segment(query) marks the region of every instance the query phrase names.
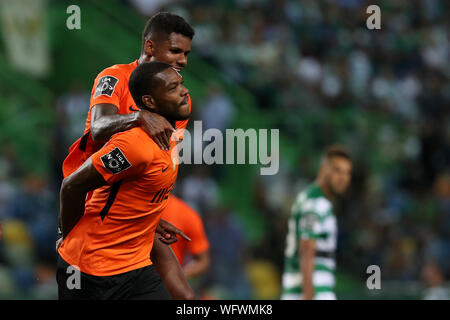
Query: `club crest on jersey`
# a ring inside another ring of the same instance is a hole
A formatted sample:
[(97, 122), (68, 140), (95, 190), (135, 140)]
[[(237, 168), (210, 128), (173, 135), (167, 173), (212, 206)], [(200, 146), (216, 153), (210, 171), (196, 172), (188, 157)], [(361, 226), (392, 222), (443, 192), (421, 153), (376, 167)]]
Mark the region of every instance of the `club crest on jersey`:
[(105, 168), (107, 169), (114, 174), (120, 173), (121, 172), (131, 167), (131, 165), (124, 155), (120, 149), (120, 148), (117, 147), (107, 154), (101, 157), (101, 160)]
[(97, 88), (96, 86), (94, 97), (95, 98), (101, 95), (106, 95), (110, 97), (111, 97), (117, 84), (119, 80), (116, 78), (112, 76), (102, 76), (98, 81)]

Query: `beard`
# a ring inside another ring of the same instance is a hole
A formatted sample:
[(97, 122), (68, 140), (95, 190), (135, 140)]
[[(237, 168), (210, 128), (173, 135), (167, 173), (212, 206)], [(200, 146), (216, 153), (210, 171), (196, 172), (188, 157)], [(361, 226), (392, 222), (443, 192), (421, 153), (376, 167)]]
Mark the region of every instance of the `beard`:
[[(179, 121), (186, 120), (190, 117), (190, 113), (189, 109), (188, 98), (184, 99), (182, 103), (177, 107), (177, 111), (175, 115), (174, 116), (174, 120)], [(185, 109), (185, 110), (182, 109), (186, 108)]]
[[(158, 107), (159, 111), (158, 113), (163, 116), (170, 122), (181, 121), (189, 119), (190, 116), (189, 105), (186, 98), (181, 103), (176, 106), (172, 107), (168, 107), (166, 104), (164, 107)], [(183, 108), (186, 108), (183, 113)]]

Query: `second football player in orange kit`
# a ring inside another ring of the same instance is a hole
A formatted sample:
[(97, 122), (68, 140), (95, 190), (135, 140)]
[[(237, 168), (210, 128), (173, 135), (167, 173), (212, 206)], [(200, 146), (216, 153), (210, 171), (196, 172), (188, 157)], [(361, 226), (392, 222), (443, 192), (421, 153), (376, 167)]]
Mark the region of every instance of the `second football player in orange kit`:
[[(58, 251), (59, 255), (57, 278), (60, 299), (170, 299), (170, 295), (156, 272), (148, 255), (152, 248), (156, 227), (166, 206), (178, 172), (177, 162), (172, 159), (175, 141), (171, 141), (171, 149), (166, 151), (160, 149), (157, 145), (139, 126), (130, 130), (115, 134), (101, 149), (88, 158), (82, 166), (63, 181), (60, 200), (61, 222), (63, 241)], [(133, 72), (129, 81), (130, 91), (137, 105), (164, 116), (171, 122), (187, 119), (190, 113), (188, 101), (188, 90), (183, 86), (181, 75), (169, 65), (160, 62), (141, 63)], [(68, 265), (77, 265), (81, 272), (81, 284), (79, 289), (70, 290), (67, 286), (67, 279), (70, 274), (65, 273)], [(91, 199), (85, 202), (86, 194), (94, 189)]]
[[(202, 220), (198, 213), (182, 200), (173, 195), (170, 195), (167, 207), (163, 210), (162, 218), (171, 223), (176, 227), (184, 231), (184, 233), (192, 240), (188, 242), (184, 239), (180, 239), (171, 246), (180, 264), (183, 268), (184, 274), (188, 279), (204, 273), (209, 268), (210, 264), (209, 242), (207, 238)], [(186, 254), (189, 254), (191, 259), (187, 262), (186, 258)]]

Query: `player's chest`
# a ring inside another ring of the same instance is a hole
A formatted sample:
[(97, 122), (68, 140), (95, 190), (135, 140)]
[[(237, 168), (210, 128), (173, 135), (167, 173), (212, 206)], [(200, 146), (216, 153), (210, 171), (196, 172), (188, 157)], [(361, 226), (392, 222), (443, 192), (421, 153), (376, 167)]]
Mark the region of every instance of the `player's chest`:
[(176, 160), (172, 158), (169, 152), (160, 152), (165, 154), (156, 157), (148, 169), (134, 185), (134, 189), (137, 195), (145, 195), (149, 199), (151, 203), (158, 203), (167, 199), (172, 190), (176, 180), (178, 171), (178, 166)]

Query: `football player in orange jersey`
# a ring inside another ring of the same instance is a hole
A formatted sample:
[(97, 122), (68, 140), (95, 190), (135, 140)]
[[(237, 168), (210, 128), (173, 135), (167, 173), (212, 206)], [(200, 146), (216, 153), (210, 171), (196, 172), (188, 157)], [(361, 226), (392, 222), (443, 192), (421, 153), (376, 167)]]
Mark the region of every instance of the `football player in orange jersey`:
[[(179, 72), (187, 65), (187, 57), (190, 51), (191, 41), (195, 33), (192, 27), (180, 16), (164, 12), (155, 15), (148, 21), (143, 31), (141, 53), (139, 58), (130, 64), (115, 65), (104, 70), (96, 77), (92, 91), (90, 106), (83, 137), (77, 140), (71, 147), (63, 165), (64, 178), (68, 176), (75, 171), (114, 134), (128, 130), (135, 127), (141, 127), (155, 142), (161, 149), (166, 150), (170, 147), (170, 138), (175, 129), (185, 129), (188, 119), (170, 124), (166, 118), (156, 113), (143, 109), (138, 108), (134, 102), (128, 89), (128, 80), (131, 73), (140, 63), (151, 61), (161, 61), (169, 64)], [(155, 265), (166, 283), (173, 297), (186, 298), (190, 297), (190, 291), (177, 291), (175, 286), (168, 283), (177, 277), (168, 277), (168, 270), (174, 270), (174, 265), (170, 267), (171, 253), (169, 248), (156, 240), (152, 253), (161, 257), (161, 259), (154, 259)], [(183, 233), (161, 219), (157, 227), (157, 232), (162, 235), (161, 241), (167, 244), (177, 241), (176, 234), (187, 238)], [(190, 96), (188, 94), (189, 111), (191, 106)], [(183, 289), (183, 286), (177, 288)]]
[[(58, 260), (57, 279), (60, 299), (169, 299), (170, 296), (148, 255), (152, 250), (156, 228), (158, 224), (177, 176), (178, 170), (177, 162), (173, 162), (172, 153), (176, 143), (173, 139), (169, 150), (161, 150), (142, 128), (137, 127), (116, 134), (98, 151), (88, 158), (82, 166), (63, 181), (61, 189), (60, 203), (63, 240), (58, 250), (59, 256)], [(162, 115), (172, 123), (189, 118), (188, 90), (183, 86), (181, 75), (168, 64), (160, 62), (141, 63), (133, 72), (129, 81), (129, 87), (137, 107)], [(67, 284), (70, 276), (67, 272), (68, 265), (77, 266), (81, 275), (79, 288), (68, 288)], [(92, 196), (86, 201), (86, 194), (93, 190)]]

